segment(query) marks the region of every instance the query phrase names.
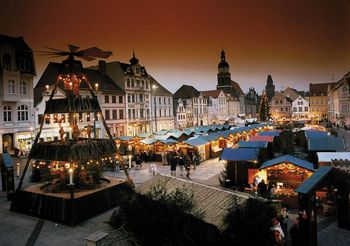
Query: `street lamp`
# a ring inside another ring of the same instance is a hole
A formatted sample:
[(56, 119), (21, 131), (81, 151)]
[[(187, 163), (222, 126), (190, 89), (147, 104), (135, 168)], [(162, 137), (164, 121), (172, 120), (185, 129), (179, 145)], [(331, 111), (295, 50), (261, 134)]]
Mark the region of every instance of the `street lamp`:
[[(154, 94), (154, 106), (153, 104), (154, 108), (154, 115), (155, 127), (155, 131), (153, 132), (157, 132), (157, 122), (156, 107), (156, 97)], [(152, 101), (152, 97), (154, 90), (155, 90), (159, 87), (157, 85), (153, 84), (151, 87), (151, 99)]]

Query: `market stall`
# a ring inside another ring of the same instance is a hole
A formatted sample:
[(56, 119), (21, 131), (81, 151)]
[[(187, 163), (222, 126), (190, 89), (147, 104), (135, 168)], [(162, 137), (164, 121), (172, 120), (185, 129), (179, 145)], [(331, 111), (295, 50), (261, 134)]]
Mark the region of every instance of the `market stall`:
[(281, 199), (283, 203), (287, 204), (292, 207), (297, 206), (297, 195), (294, 190), (310, 176), (312, 175), (314, 171), (313, 164), (305, 160), (297, 158), (293, 156), (289, 155), (285, 155), (265, 162), (259, 169), (266, 172), (267, 180), (270, 188), (273, 184), (276, 188), (273, 196), (278, 199)]
[(201, 158), (202, 161), (210, 158), (210, 143), (205, 136), (198, 136), (189, 139), (183, 142), (184, 143), (187, 145), (187, 148), (193, 148), (196, 153), (198, 153)]

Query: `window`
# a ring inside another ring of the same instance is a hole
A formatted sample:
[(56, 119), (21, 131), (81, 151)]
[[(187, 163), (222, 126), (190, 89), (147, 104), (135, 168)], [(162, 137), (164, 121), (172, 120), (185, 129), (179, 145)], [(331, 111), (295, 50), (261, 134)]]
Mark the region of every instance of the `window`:
[(301, 100), (300, 105), (303, 105), (303, 101), (302, 102)]
[(127, 94), (127, 101), (130, 102), (131, 102), (131, 98), (130, 94)]
[(28, 117), (29, 113), (28, 110), (28, 106), (26, 105), (20, 105), (20, 107), (19, 105), (17, 109), (18, 113), (17, 111), (18, 115), (18, 121), (28, 121)]
[(159, 104), (161, 104), (161, 97), (157, 98), (159, 99), (158, 102), (159, 100)]
[(297, 112), (297, 107), (293, 107), (293, 112)]
[(151, 117), (150, 116), (150, 112), (149, 109), (146, 110), (147, 114), (147, 118)]
[(135, 87), (134, 80), (135, 79), (131, 79), (131, 87)]
[(308, 111), (308, 107), (304, 107), (304, 110), (307, 111)]
[(105, 103), (109, 103), (109, 96), (107, 95), (105, 95)]
[(141, 87), (144, 88), (144, 84), (145, 84), (143, 79), (142, 81), (141, 79)]
[(139, 102), (142, 103), (144, 102), (144, 99), (143, 94), (139, 94)]
[(275, 104), (278, 104), (278, 100), (277, 101), (276, 99)]
[(113, 120), (116, 120), (117, 118), (117, 110), (112, 110), (112, 116)]
[(134, 118), (135, 120), (136, 116), (136, 110), (134, 108), (132, 111), (132, 118)]
[(162, 117), (161, 109), (159, 109), (159, 117)]
[(116, 103), (116, 96), (112, 96), (112, 103)]
[(168, 98), (168, 104), (171, 104), (171, 100), (172, 99)]
[(130, 80), (131, 79), (127, 78), (127, 87), (130, 87)]
[(169, 114), (167, 115), (172, 116), (171, 113), (171, 109), (169, 109)]
[(166, 104), (166, 98), (164, 96), (163, 102), (164, 100), (164, 104)]
[(9, 80), (8, 83), (8, 94), (15, 94), (15, 81), (13, 80)]
[(132, 96), (132, 101), (134, 104), (135, 100), (135, 94), (130, 95)]
[(140, 118), (142, 118), (143, 120), (144, 116), (144, 109), (140, 109)]
[(283, 112), (283, 108), (280, 108), (280, 111)]
[(26, 95), (27, 93), (27, 85), (25, 81), (20, 81), (20, 94), (22, 95)]
[(299, 112), (302, 112), (302, 107), (299, 107)]
[(3, 108), (3, 114), (4, 122), (11, 122), (12, 120), (12, 111), (10, 107), (10, 106), (5, 105)]
[(131, 109), (128, 109), (128, 118), (131, 119)]
[(136, 80), (136, 87), (139, 88), (140, 86), (140, 80)]
[(110, 110), (105, 110), (105, 118), (106, 120), (110, 120)]
[(8, 54), (4, 54), (3, 57), (3, 68), (6, 70), (11, 70), (11, 56)]
[(123, 96), (119, 96), (119, 103), (122, 104), (123, 102)]
[(288, 107), (286, 107), (285, 110), (287, 113), (289, 111)]
[(124, 114), (123, 111), (124, 113), (123, 109), (119, 109), (119, 119), (124, 119)]
[(146, 89), (148, 89), (148, 81), (146, 81)]

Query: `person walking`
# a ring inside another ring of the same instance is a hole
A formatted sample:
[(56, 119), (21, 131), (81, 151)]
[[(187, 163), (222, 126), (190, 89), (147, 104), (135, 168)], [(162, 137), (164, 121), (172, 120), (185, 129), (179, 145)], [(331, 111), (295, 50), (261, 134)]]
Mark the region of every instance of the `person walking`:
[(185, 163), (185, 157), (182, 155), (180, 155), (179, 158), (178, 163), (180, 170), (180, 176), (183, 176), (184, 169)]
[(186, 176), (189, 180), (190, 178), (190, 173), (191, 165), (192, 159), (191, 161), (190, 156), (188, 156), (186, 157), (185, 155), (185, 162)]
[(194, 168), (192, 169), (196, 169), (196, 166), (199, 165), (200, 160), (200, 156), (196, 154), (192, 157), (194, 158), (193, 162)]

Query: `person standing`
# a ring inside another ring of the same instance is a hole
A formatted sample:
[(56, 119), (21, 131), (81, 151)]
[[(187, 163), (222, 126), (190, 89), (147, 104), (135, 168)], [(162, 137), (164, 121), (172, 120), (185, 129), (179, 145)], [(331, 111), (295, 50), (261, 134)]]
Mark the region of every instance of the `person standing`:
[(268, 191), (267, 188), (266, 184), (265, 183), (264, 179), (262, 179), (260, 183), (259, 183), (257, 188), (258, 192), (259, 195), (263, 196), (267, 196)]
[(190, 173), (191, 165), (192, 159), (191, 161), (190, 156), (184, 156), (185, 160), (185, 162), (186, 176), (189, 180), (190, 178)]
[(176, 168), (178, 160), (178, 159), (175, 155), (174, 153), (173, 153), (169, 155), (170, 163), (171, 176), (176, 176)]
[(285, 235), (280, 225), (280, 223), (275, 216), (271, 221), (272, 225), (272, 227), (270, 228), (273, 234), (274, 243), (276, 243), (273, 245), (284, 245), (285, 239)]

